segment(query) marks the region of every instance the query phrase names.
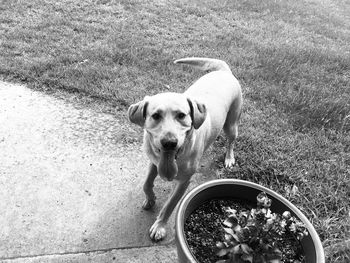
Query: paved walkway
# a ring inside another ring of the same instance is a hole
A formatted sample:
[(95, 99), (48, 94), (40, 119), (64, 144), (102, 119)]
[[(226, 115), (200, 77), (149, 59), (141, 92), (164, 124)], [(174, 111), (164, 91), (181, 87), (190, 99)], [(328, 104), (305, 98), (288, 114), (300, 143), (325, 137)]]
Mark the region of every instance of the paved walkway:
[[(139, 139), (129, 134), (135, 134), (135, 128), (111, 114), (102, 113), (97, 110), (63, 100), (20, 86), (0, 82), (0, 262), (166, 262), (177, 262), (177, 257), (174, 242), (174, 218), (170, 219), (167, 239), (160, 243), (154, 244), (149, 240), (148, 231), (160, 208), (171, 190), (171, 185), (157, 178), (155, 191), (158, 195), (158, 204), (153, 211), (147, 212), (141, 209), (143, 198), (142, 186), (147, 160), (141, 149)], [(206, 179), (200, 174), (196, 174), (192, 187)]]

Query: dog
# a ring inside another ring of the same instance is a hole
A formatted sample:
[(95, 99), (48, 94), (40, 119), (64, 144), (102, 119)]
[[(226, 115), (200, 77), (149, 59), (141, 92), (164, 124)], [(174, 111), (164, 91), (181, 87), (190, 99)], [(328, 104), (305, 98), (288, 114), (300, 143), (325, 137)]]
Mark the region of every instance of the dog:
[(242, 103), (242, 94), (239, 82), (233, 75), (227, 63), (221, 60), (208, 58), (189, 57), (174, 61), (175, 64), (183, 64), (192, 66), (201, 70), (210, 72), (200, 78), (183, 93), (167, 92), (145, 97), (142, 101), (131, 105), (128, 110), (128, 115), (131, 122), (144, 128), (143, 144), (150, 161), (148, 172), (143, 188), (146, 198), (142, 206), (146, 210), (151, 209), (155, 204), (156, 197), (153, 189), (155, 177), (158, 175), (167, 181), (175, 181), (176, 185), (171, 195), (162, 208), (154, 223), (151, 227), (149, 232), (151, 240), (158, 241), (166, 237), (166, 224), (168, 219), (189, 185), (191, 176), (195, 173), (204, 152), (214, 141), (223, 129), (228, 139), (228, 144), (225, 157), (225, 167), (231, 167), (235, 165), (234, 151), (234, 142), (238, 134), (238, 125), (241, 113)]

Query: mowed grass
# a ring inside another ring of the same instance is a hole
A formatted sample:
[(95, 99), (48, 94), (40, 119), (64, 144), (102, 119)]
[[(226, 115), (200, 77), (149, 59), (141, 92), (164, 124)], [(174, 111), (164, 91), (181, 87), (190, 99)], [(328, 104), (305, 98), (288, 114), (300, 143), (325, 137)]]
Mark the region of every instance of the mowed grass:
[(350, 262), (350, 49), (350, 2), (345, 0), (292, 0), (170, 1), (161, 0), (145, 1), (138, 0), (122, 1), (97, 0), (93, 1), (3, 0), (0, 5), (0, 74), (4, 79), (24, 82), (33, 88), (49, 91), (64, 90), (81, 94), (115, 106), (124, 113), (131, 103), (141, 99), (146, 95), (167, 91), (181, 92), (203, 73), (188, 68), (172, 65), (174, 59), (190, 56), (203, 56), (223, 59), (228, 62), (243, 87), (245, 103), (236, 150), (237, 166), (230, 171), (223, 169), (222, 164), (225, 140), (221, 136), (213, 149), (219, 176), (249, 180), (270, 187), (291, 200), (306, 214), (316, 228), (327, 251), (327, 262)]

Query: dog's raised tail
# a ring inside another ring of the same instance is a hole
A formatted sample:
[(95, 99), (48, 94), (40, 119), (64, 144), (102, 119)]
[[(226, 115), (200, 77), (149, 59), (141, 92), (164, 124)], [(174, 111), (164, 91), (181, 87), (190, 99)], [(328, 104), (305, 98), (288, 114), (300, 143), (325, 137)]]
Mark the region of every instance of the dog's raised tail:
[(175, 64), (186, 64), (194, 67), (204, 71), (231, 71), (227, 63), (221, 60), (217, 59), (208, 58), (194, 57), (187, 57), (189, 58), (185, 58), (179, 59), (174, 61)]

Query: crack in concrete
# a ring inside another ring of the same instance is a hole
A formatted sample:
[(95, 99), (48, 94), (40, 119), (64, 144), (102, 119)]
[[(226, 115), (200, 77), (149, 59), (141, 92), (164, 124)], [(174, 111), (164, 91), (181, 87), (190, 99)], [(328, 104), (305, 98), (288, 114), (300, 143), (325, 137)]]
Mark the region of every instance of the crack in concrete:
[(12, 257), (0, 257), (0, 261), (8, 260), (27, 259), (32, 259), (44, 257), (66, 256), (73, 255), (82, 255), (95, 254), (93, 253), (99, 254), (104, 253), (121, 250), (128, 250), (144, 248), (148, 248), (159, 247), (157, 248), (166, 247), (175, 247), (173, 240), (162, 244), (149, 246), (147, 245), (143, 246), (127, 247), (117, 247), (113, 248), (99, 249), (83, 251), (74, 251), (70, 252), (54, 253), (43, 254), (31, 255), (27, 255)]

